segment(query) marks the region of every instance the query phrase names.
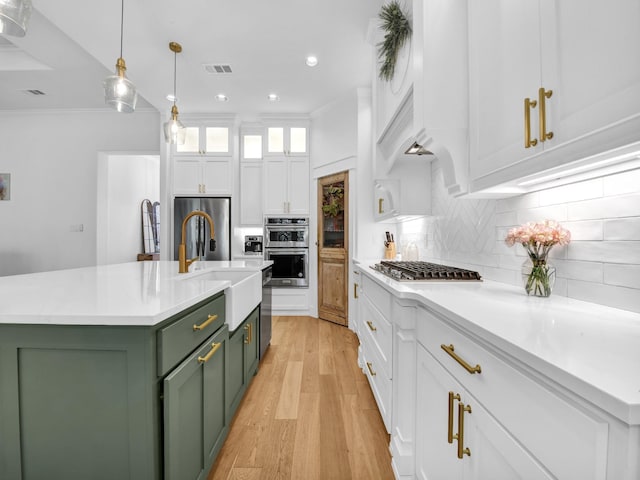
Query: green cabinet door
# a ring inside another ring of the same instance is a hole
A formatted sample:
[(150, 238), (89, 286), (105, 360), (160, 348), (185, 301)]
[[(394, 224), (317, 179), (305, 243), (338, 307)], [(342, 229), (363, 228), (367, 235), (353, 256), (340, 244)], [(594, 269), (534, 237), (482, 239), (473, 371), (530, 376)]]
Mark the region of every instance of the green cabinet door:
[(228, 330), (226, 324), (207, 340), (164, 379), (164, 442), (165, 480), (200, 480), (205, 478), (228, 432), (228, 425), (226, 415), (225, 387), (228, 374)]
[(257, 371), (259, 360), (259, 308), (256, 308), (248, 317), (244, 327), (248, 335), (245, 341), (245, 374), (248, 380), (248, 382)]
[(230, 335), (229, 344), (229, 376), (227, 386), (227, 410), (229, 423), (232, 419), (253, 375), (256, 373), (259, 359), (259, 310), (257, 307), (234, 332)]

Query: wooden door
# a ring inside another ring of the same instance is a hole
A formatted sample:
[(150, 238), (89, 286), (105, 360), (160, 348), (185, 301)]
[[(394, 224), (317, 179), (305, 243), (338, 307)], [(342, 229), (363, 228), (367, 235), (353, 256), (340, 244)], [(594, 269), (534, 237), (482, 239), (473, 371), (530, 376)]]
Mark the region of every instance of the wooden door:
[(336, 174), (318, 179), (318, 302), (319, 318), (346, 326), (348, 322), (348, 294), (347, 290), (348, 278), (348, 171)]

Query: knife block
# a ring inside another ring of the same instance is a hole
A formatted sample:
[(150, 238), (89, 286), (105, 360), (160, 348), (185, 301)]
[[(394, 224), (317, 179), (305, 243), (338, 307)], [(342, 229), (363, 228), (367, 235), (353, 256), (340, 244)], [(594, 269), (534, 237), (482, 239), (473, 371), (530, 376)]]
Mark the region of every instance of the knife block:
[(395, 242), (389, 242), (387, 246), (385, 248), (384, 254), (384, 258), (390, 260), (394, 260), (396, 256), (396, 247)]

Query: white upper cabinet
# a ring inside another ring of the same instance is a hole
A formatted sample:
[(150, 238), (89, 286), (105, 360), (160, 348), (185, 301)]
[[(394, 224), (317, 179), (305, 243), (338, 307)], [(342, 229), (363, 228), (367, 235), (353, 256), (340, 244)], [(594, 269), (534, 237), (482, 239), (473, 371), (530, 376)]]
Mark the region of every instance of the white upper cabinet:
[(305, 126), (280, 125), (276, 126), (268, 126), (266, 129), (266, 136), (265, 155), (268, 156), (272, 155), (305, 156), (309, 154), (308, 141), (308, 128)]
[(233, 118), (227, 117), (215, 120), (198, 118), (183, 119), (186, 127), (186, 139), (184, 145), (174, 145), (172, 150), (173, 168), (173, 195), (233, 195), (234, 168), (233, 159), (234, 152), (233, 143)]
[(264, 208), (264, 214), (309, 214), (310, 193), (309, 158), (291, 158), (282, 156), (266, 158), (264, 165), (264, 193), (265, 197)]
[(184, 145), (175, 145), (175, 152), (179, 155), (191, 154), (210, 155), (217, 155), (221, 156), (232, 155), (232, 144), (230, 140), (230, 126), (213, 126), (202, 125), (198, 126), (186, 126), (186, 137)]
[(526, 188), (521, 180), (543, 178), (542, 172), (553, 171), (560, 177), (568, 172), (567, 164), (578, 161), (588, 166), (584, 158), (640, 141), (640, 63), (637, 59), (640, 42), (640, 3), (636, 0), (613, 0), (609, 2), (594, 0), (541, 0), (533, 2), (502, 0), (478, 0), (469, 4), (470, 26), (470, 166), (471, 188), (476, 191), (503, 185)]

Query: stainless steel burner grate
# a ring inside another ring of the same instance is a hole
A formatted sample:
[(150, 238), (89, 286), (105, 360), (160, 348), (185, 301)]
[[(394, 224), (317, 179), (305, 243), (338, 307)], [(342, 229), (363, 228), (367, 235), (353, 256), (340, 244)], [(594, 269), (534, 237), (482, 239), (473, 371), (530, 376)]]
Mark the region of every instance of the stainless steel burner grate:
[(371, 267), (372, 268), (396, 280), (403, 281), (427, 281), (439, 280), (462, 281), (481, 281), (481, 275), (477, 272), (455, 267), (419, 261), (383, 261)]

